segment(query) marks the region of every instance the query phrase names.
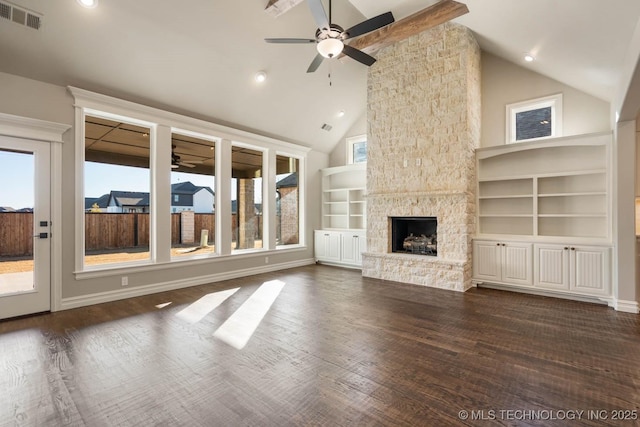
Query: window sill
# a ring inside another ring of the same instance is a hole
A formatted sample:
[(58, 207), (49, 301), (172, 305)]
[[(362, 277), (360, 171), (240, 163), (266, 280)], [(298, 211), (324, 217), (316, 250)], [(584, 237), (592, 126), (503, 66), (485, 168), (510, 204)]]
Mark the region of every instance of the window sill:
[(304, 245), (288, 245), (286, 246), (281, 246), (273, 250), (248, 250), (240, 252), (236, 252), (229, 255), (205, 255), (183, 259), (174, 259), (169, 262), (157, 263), (147, 262), (141, 263), (137, 262), (116, 264), (110, 264), (102, 266), (93, 266), (82, 271), (75, 271), (74, 273), (76, 280), (84, 280), (96, 278), (118, 276), (118, 275), (140, 273), (156, 271), (175, 268), (180, 268), (195, 265), (203, 265), (209, 263), (215, 263), (227, 261), (230, 259), (249, 259), (267, 255), (295, 252), (302, 252), (308, 248)]

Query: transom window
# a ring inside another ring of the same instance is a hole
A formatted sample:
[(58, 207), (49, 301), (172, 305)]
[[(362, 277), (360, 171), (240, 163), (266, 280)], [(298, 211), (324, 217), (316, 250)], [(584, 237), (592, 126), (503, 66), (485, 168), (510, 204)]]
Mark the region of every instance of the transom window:
[(507, 139), (506, 143), (508, 144), (547, 138), (557, 137), (562, 135), (562, 94), (550, 96), (507, 105), (506, 118), (507, 127), (506, 132)]

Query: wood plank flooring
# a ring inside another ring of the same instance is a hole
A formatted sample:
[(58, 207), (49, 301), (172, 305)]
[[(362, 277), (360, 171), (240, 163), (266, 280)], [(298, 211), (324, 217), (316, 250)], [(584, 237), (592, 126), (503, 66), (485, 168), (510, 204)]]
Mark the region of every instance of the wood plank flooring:
[[(597, 305), (479, 288), (460, 293), (363, 278), (359, 271), (322, 266), (309, 266), (56, 313), (0, 322), (0, 426), (279, 426), (296, 425), (357, 426), (624, 425), (638, 425), (638, 420), (613, 420), (616, 410), (640, 411), (640, 316), (622, 313)], [(245, 347), (240, 351), (213, 337), (214, 332), (266, 281), (278, 279), (286, 284)], [(238, 291), (195, 324), (175, 315), (206, 294), (240, 287)]]

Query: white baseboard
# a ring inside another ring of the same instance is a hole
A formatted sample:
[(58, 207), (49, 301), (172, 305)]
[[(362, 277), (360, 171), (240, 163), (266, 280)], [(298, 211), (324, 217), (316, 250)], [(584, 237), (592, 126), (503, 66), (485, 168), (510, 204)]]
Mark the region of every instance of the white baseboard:
[(630, 301), (614, 299), (608, 304), (617, 311), (636, 314), (640, 313), (639, 306), (637, 301)]
[(116, 290), (75, 297), (63, 298), (59, 307), (60, 310), (65, 310), (135, 297), (200, 285), (243, 277), (314, 264), (315, 259), (304, 259), (304, 260), (275, 264), (240, 270), (203, 276), (194, 277), (173, 281), (151, 284), (128, 289)]

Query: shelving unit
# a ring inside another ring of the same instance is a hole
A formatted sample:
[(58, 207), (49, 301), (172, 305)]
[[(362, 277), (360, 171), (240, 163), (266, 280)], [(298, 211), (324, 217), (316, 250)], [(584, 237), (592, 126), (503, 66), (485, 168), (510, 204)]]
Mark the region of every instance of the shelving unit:
[(361, 163), (344, 166), (322, 169), (322, 230), (315, 230), (314, 236), (316, 260), (320, 262), (348, 267), (358, 268), (362, 266), (362, 252), (366, 251), (366, 164)]
[(608, 297), (611, 292), (611, 219), (610, 148), (613, 136), (609, 133), (559, 138), (476, 150), (478, 181), (477, 193), (478, 231), (473, 243), (473, 275), (475, 283), (539, 293), (560, 294), (565, 297), (582, 299)]
[(366, 164), (355, 164), (338, 167), (322, 169), (322, 228), (337, 230), (361, 230), (366, 228), (366, 203), (365, 199), (366, 185)]
[(478, 168), (478, 222), (480, 235), (508, 235), (538, 237), (564, 237), (608, 239), (610, 226), (608, 180), (607, 166), (609, 162), (608, 142), (611, 138), (610, 133), (577, 137), (561, 138), (551, 141), (524, 143), (478, 150), (477, 154)]

